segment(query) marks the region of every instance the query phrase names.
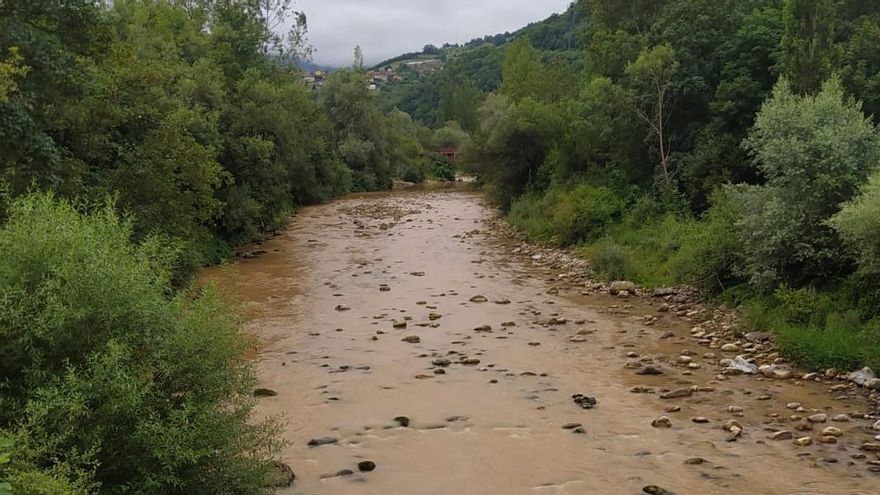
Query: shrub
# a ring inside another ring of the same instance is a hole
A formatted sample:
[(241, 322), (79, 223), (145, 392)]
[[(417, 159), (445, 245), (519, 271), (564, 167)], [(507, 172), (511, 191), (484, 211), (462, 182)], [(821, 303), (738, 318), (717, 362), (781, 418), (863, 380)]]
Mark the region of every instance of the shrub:
[[(277, 451), (275, 421), (251, 423), (253, 375), (245, 355), (251, 345), (241, 332), (241, 314), (213, 288), (183, 290), (174, 297), (169, 283), (173, 254), (153, 239), (139, 245), (131, 243), (132, 223), (115, 215), (112, 203), (82, 215), (71, 205), (43, 194), (16, 200), (9, 209), (9, 220), (0, 232), (0, 374), (0, 428), (14, 433), (16, 458), (23, 465), (38, 466), (52, 480), (55, 473), (90, 473), (104, 494), (260, 494), (271, 456)], [(24, 468), (9, 477), (16, 494), (45, 493), (31, 485), (40, 478)]]
[(616, 243), (609, 237), (598, 242), (590, 247), (588, 257), (591, 262), (591, 268), (599, 275), (607, 280), (622, 280), (635, 278), (634, 262), (631, 253), (626, 247)]
[(456, 169), (455, 164), (445, 157), (443, 156), (439, 156), (434, 158), (432, 165), (432, 175), (439, 180), (450, 181), (454, 181), (456, 178)]
[(851, 202), (844, 205), (841, 211), (830, 220), (829, 224), (839, 232), (849, 246), (857, 253), (860, 272), (871, 274), (880, 274), (880, 172), (875, 172), (859, 196)]

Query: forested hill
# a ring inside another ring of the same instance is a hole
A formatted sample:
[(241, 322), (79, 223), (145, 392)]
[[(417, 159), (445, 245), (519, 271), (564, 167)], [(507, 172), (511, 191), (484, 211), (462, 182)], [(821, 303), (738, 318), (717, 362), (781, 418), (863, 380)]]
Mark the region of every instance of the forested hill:
[(480, 94), (495, 91), (501, 83), (502, 61), (505, 48), (515, 40), (525, 38), (548, 60), (556, 60), (576, 68), (580, 67), (582, 58), (579, 53), (580, 38), (587, 10), (582, 0), (571, 4), (565, 12), (554, 14), (542, 21), (533, 23), (512, 33), (508, 32), (476, 38), (464, 44), (445, 44), (440, 47), (428, 45), (420, 52), (407, 53), (384, 61), (376, 65), (376, 69), (392, 66), (396, 67), (407, 61), (430, 58), (439, 59), (447, 65), (440, 73), (424, 75), (405, 73), (405, 80), (384, 87), (379, 102), (387, 110), (397, 108), (408, 113), (418, 122), (431, 126), (451, 120), (463, 120), (473, 123), (475, 117), (461, 115), (477, 107)]

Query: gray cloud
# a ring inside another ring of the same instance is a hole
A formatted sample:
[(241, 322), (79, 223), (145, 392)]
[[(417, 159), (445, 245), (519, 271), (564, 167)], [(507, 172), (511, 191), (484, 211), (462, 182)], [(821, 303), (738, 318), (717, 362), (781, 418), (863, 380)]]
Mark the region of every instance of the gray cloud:
[(374, 63), (405, 52), (421, 50), (424, 45), (463, 42), (474, 38), (518, 29), (531, 22), (541, 20), (554, 13), (563, 12), (572, 0), (296, 0), (295, 8), (305, 12), (308, 18), (311, 44), (318, 50), (314, 58), (317, 63), (332, 65), (347, 65), (351, 63), (354, 45), (360, 45), (363, 49), (368, 63)]

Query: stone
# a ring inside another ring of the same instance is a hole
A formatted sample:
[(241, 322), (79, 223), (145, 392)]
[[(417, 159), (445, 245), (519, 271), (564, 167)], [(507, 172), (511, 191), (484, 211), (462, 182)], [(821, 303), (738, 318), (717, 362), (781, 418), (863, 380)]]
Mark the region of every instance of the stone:
[(336, 312), (337, 311), (347, 311), (351, 308), (343, 304), (340, 304), (335, 307)]
[(563, 425), (562, 429), (567, 430), (572, 430), (584, 426), (580, 423), (570, 423)]
[(832, 419), (833, 422), (847, 422), (851, 421), (851, 417), (849, 415), (845, 414), (837, 414), (839, 415), (835, 415)]
[(688, 388), (677, 389), (660, 395), (660, 399), (669, 399), (689, 397), (693, 394), (692, 390)]
[(480, 364), (480, 359), (476, 358), (464, 358), (459, 361), (461, 365), (470, 366), (474, 366)]
[(840, 437), (843, 436), (843, 431), (836, 427), (830, 426), (822, 430), (822, 436)]
[(785, 366), (774, 365), (770, 365), (762, 370), (761, 372), (765, 377), (773, 379), (778, 379), (782, 380), (791, 378), (793, 375), (793, 371), (789, 368)]
[(694, 417), (696, 418), (692, 418), (692, 422), (699, 424), (705, 424), (710, 422), (709, 418), (703, 417)]
[(400, 329), (407, 328), (407, 322), (403, 320), (394, 320), (392, 326), (396, 329)]
[(795, 445), (802, 446), (807, 446), (812, 445), (813, 441), (812, 437), (801, 437), (795, 440), (794, 441)]
[(358, 463), (358, 467), (359, 471), (364, 472), (371, 472), (375, 470), (376, 468), (376, 464), (372, 461), (366, 460)]
[(690, 458), (684, 461), (685, 466), (686, 465), (702, 465), (708, 462), (706, 459), (698, 457), (694, 457), (696, 458)]
[(649, 485), (644, 487), (643, 487), (642, 491), (649, 495), (673, 495), (673, 493), (666, 490), (658, 486), (654, 485)]
[(574, 335), (568, 338), (569, 342), (576, 343), (580, 343), (587, 342), (587, 337), (583, 335)]
[(738, 421), (731, 419), (726, 422), (723, 426), (723, 430), (730, 432), (738, 431), (740, 432), (744, 429), (742, 425)]
[(767, 341), (771, 339), (772, 335), (767, 332), (750, 332), (745, 335), (745, 339), (750, 342), (754, 343), (758, 343)]
[(612, 282), (609, 288), (609, 293), (612, 295), (617, 295), (624, 291), (630, 294), (634, 294), (636, 291), (636, 286), (633, 282), (627, 281), (616, 281)]
[(339, 441), (336, 437), (328, 436), (322, 437), (314, 438), (309, 441), (307, 445), (310, 447), (314, 447), (333, 444), (335, 444)]
[(868, 452), (880, 452), (880, 443), (872, 442), (866, 442), (859, 448), (862, 450)]
[(402, 339), (400, 339), (404, 342), (411, 343), (413, 344), (420, 343), (420, 336), (411, 335), (407, 336)]
[(658, 366), (652, 365), (645, 365), (640, 368), (636, 373), (638, 375), (661, 375), (665, 372)]
[(432, 364), (436, 365), (434, 366), (446, 367), (450, 366), (452, 362), (449, 359), (441, 357), (437, 357), (432, 360)]
[(723, 352), (738, 352), (740, 349), (738, 345), (732, 343), (728, 343), (721, 346), (720, 350)]
[(488, 302), (488, 298), (482, 295), (475, 295), (469, 299), (470, 302), (475, 303), (484, 303)]
[(580, 406), (583, 409), (593, 409), (597, 404), (596, 398), (583, 395), (584, 394), (573, 394), (572, 398), (576, 404)]
[(794, 436), (793, 432), (787, 430), (783, 430), (774, 433), (769, 436), (770, 440), (778, 441), (787, 440), (793, 440)]
[(291, 486), (295, 480), (295, 474), (291, 467), (287, 464), (279, 461), (274, 461), (272, 464), (270, 476), (268, 482), (268, 487), (275, 488), (287, 488)]
[(755, 364), (750, 363), (742, 356), (736, 356), (732, 361), (727, 368), (729, 370), (735, 370), (745, 374), (758, 374), (758, 368)]
[(409, 427), (410, 423), (410, 418), (409, 418), (405, 416), (399, 416), (394, 418), (394, 422), (398, 424), (398, 426), (405, 428)]
[(820, 414), (815, 414), (808, 417), (807, 420), (811, 423), (824, 423), (828, 420), (828, 415), (824, 413), (818, 413)]
[(671, 428), (672, 424), (671, 419), (665, 416), (660, 416), (662, 417), (657, 418), (652, 421), (651, 425), (656, 428)]
[(337, 477), (341, 477), (350, 476), (354, 474), (353, 470), (348, 469), (339, 470), (336, 474)]
[(880, 378), (872, 378), (874, 379), (869, 379), (864, 383), (864, 387), (873, 390), (880, 390)]
[(272, 389), (262, 388), (258, 388), (253, 391), (253, 397), (274, 397), (278, 395), (278, 393)]
[(860, 370), (853, 372), (848, 375), (848, 379), (853, 382), (860, 386), (864, 386), (868, 380), (877, 378), (873, 371), (870, 367), (865, 367)]
[(786, 408), (791, 410), (795, 410), (802, 407), (802, 403), (798, 402), (791, 402), (786, 404)]

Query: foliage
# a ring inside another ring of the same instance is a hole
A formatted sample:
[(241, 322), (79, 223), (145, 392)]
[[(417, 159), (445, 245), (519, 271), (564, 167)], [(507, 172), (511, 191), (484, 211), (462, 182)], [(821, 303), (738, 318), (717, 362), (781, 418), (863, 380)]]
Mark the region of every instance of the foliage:
[(797, 96), (783, 79), (763, 107), (744, 146), (751, 152), (768, 182), (763, 186), (742, 187), (731, 190), (740, 212), (737, 228), (745, 251), (745, 274), (754, 285), (772, 287), (781, 282), (797, 284), (839, 273), (845, 260), (841, 255), (841, 243), (826, 221), (840, 209), (839, 205), (852, 197), (869, 172), (880, 166), (880, 136), (871, 121), (862, 114), (860, 105), (845, 98), (839, 80), (830, 80), (816, 96)]
[(438, 156), (433, 159), (431, 171), (431, 175), (438, 180), (447, 181), (453, 181), (456, 179), (457, 171), (455, 165), (447, 158), (443, 156)]
[(117, 217), (110, 202), (89, 214), (81, 214), (69, 203), (44, 194), (15, 200), (0, 234), (2, 305), (0, 351), (0, 373), (4, 376), (0, 413), (0, 427), (16, 435), (16, 462), (39, 467), (43, 475), (14, 466), (10, 483), (16, 493), (48, 493), (62, 472), (72, 488), (51, 493), (81, 493), (72, 487), (82, 486), (84, 473), (106, 493), (171, 494), (261, 493), (268, 462), (277, 449), (273, 422), (251, 422), (253, 377), (246, 355), (251, 345), (241, 332), (241, 315), (214, 288), (192, 289), (173, 295), (169, 283), (171, 254), (155, 238), (137, 246), (131, 242), (132, 221)]
[(862, 272), (870, 274), (880, 274), (880, 173), (876, 170), (858, 197), (843, 206), (840, 212), (830, 219), (829, 223), (843, 238), (848, 246), (854, 249), (858, 256), (859, 268)]

